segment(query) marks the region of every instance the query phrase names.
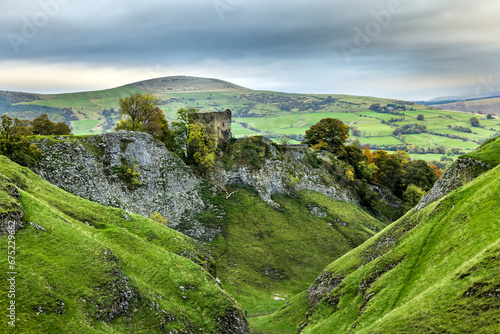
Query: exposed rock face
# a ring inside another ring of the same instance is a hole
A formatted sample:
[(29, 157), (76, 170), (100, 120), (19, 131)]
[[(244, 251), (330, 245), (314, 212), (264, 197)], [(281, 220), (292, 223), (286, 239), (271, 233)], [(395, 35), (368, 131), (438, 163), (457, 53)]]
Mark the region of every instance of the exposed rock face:
[(394, 195), (388, 188), (382, 185), (376, 185), (372, 184), (371, 183), (370, 188), (378, 194), (380, 198), (386, 202), (388, 206), (395, 208), (401, 208), (403, 203), (402, 202), (399, 198)]
[[(149, 217), (155, 210), (168, 220), (168, 225), (198, 240), (212, 241), (220, 231), (219, 227), (203, 225), (197, 218), (203, 210), (209, 210), (211, 206), (204, 202), (200, 194), (201, 182), (184, 162), (166, 149), (162, 143), (155, 142), (150, 135), (138, 132), (120, 131), (116, 133), (111, 133), (73, 140), (60, 140), (42, 139), (34, 141), (43, 154), (42, 159), (34, 169), (36, 173), (53, 184), (73, 194), (99, 203), (106, 206), (116, 207)], [(262, 168), (258, 169), (244, 164), (235, 163), (229, 171), (222, 168), (216, 168), (209, 177), (212, 182), (222, 187), (228, 184), (242, 184), (254, 188), (262, 199), (271, 205), (277, 206), (270, 196), (277, 193), (290, 193), (304, 189), (316, 191), (336, 200), (358, 203), (356, 197), (348, 190), (342, 189), (332, 181), (331, 176), (325, 168), (314, 168), (308, 160), (308, 147), (279, 148), (269, 144), (271, 156), (264, 161)], [(141, 185), (131, 188), (120, 176), (123, 160), (139, 172), (138, 179)]]
[(312, 285), (307, 289), (309, 305), (314, 306), (320, 302), (325, 296), (342, 283), (344, 276), (334, 276), (334, 274), (330, 272), (331, 273), (324, 273), (316, 279)]
[(470, 158), (459, 158), (442, 176), (435, 184), (431, 190), (422, 198), (415, 208), (416, 210), (420, 210), (429, 204), (439, 199), (460, 187), (472, 181), (482, 173), (491, 168), (492, 167), (478, 160)]
[(96, 289), (106, 297), (101, 297), (101, 303), (90, 301), (96, 305), (95, 313), (96, 312), (95, 316), (97, 320), (109, 323), (115, 318), (121, 315), (125, 315), (129, 312), (130, 306), (135, 300), (137, 296), (137, 294), (129, 283), (129, 279), (125, 274), (118, 260), (112, 253), (110, 249), (106, 249), (104, 252), (104, 259), (111, 264), (112, 268), (111, 272), (114, 277), (114, 279), (106, 283), (104, 286), (96, 287)]
[[(43, 157), (34, 171), (53, 184), (78, 196), (92, 200), (106, 206), (118, 207), (133, 213), (149, 216), (156, 211), (166, 218), (170, 227), (179, 229), (181, 222), (183, 225), (182, 232), (198, 240), (213, 240), (218, 232), (214, 227), (209, 228), (200, 224), (196, 217), (206, 206), (198, 191), (200, 183), (191, 170), (184, 162), (165, 148), (163, 144), (154, 141), (150, 135), (138, 132), (121, 131), (117, 133), (112, 133), (74, 140), (55, 141), (48, 139), (37, 140), (35, 143), (43, 153)], [(130, 166), (134, 158), (139, 173), (138, 180), (142, 184), (131, 191), (119, 175), (123, 157)]]
[(241, 308), (233, 308), (227, 310), (223, 316), (217, 318), (217, 333), (224, 334), (250, 334), (248, 323), (244, 317)]
[(11, 234), (15, 234), (19, 229), (23, 228), (22, 220), (24, 213), (18, 200), (20, 196), (17, 189), (8, 179), (2, 178), (0, 174), (0, 182), (2, 182), (1, 187), (5, 189), (9, 197), (3, 201), (4, 206), (0, 206), (0, 235)]
[(231, 170), (227, 171), (221, 168), (211, 175), (212, 181), (222, 186), (226, 184), (241, 184), (249, 186), (255, 189), (261, 198), (270, 205), (274, 206), (278, 205), (271, 199), (271, 195), (279, 193), (288, 193), (304, 189), (316, 191), (336, 200), (357, 203), (356, 197), (349, 191), (336, 186), (332, 181), (328, 171), (322, 168), (314, 168), (307, 160), (307, 148), (302, 147), (290, 148), (280, 151), (274, 146), (270, 144), (270, 150), (273, 157), (266, 159), (261, 169), (256, 169), (249, 166), (236, 163), (232, 166)]

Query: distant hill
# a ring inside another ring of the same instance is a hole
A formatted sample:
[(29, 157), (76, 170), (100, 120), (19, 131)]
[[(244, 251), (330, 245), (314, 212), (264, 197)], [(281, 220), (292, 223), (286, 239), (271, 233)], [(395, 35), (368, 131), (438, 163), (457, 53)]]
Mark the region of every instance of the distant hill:
[(206, 78), (182, 76), (173, 76), (171, 77), (157, 78), (138, 82), (126, 86), (157, 95), (161, 95), (171, 93), (182, 93), (205, 92), (223, 92), (248, 90), (248, 89), (223, 80)]
[(456, 96), (445, 96), (434, 98), (428, 101), (427, 102), (431, 104), (434, 102), (435, 103), (439, 103), (445, 101), (457, 101), (470, 100), (500, 97), (500, 91), (489, 91), (491, 92), (483, 93), (471, 94)]
[(496, 97), (494, 98), (489, 98), (469, 100), (461, 101), (457, 101), (439, 104), (432, 104), (432, 106), (442, 109), (449, 110), (466, 112), (471, 113), (476, 113), (486, 115), (491, 113), (500, 116), (500, 97)]

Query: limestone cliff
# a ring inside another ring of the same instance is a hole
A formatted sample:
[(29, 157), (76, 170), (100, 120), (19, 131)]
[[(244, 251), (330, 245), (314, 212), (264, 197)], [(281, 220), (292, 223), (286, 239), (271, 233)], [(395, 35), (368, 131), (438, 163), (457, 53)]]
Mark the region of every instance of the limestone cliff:
[[(198, 219), (205, 210), (212, 210), (212, 205), (202, 199), (201, 192), (203, 183), (183, 161), (167, 150), (163, 144), (155, 141), (149, 134), (135, 132), (122, 131), (118, 132), (83, 138), (71, 138), (41, 139), (34, 141), (44, 155), (34, 170), (38, 174), (53, 184), (75, 195), (92, 200), (106, 206), (118, 207), (130, 212), (148, 216), (157, 211), (168, 220), (168, 225), (196, 239), (206, 241), (214, 240), (221, 229), (217, 226), (203, 223)], [(254, 188), (262, 199), (271, 205), (277, 206), (270, 197), (277, 193), (291, 193), (304, 189), (320, 192), (333, 199), (357, 203), (356, 197), (349, 190), (343, 189), (334, 182), (326, 169), (320, 166), (314, 167), (310, 164), (311, 153), (306, 147), (285, 148), (268, 145), (269, 154), (263, 161), (261, 168), (256, 168), (246, 163), (235, 161), (230, 169), (215, 168), (209, 176), (209, 181), (221, 187), (230, 184), (243, 184)], [(120, 175), (124, 162), (138, 173), (137, 180), (140, 184), (131, 188)]]
[(312, 166), (308, 159), (310, 153), (308, 147), (297, 147), (279, 148), (273, 145), (269, 145), (270, 156), (266, 158), (260, 168), (256, 168), (248, 164), (235, 161), (231, 168), (228, 170), (221, 168), (216, 169), (210, 176), (213, 182), (222, 186), (226, 184), (241, 184), (249, 186), (255, 189), (261, 198), (271, 205), (277, 205), (271, 200), (271, 195), (279, 193), (289, 193), (304, 189), (316, 191), (336, 200), (357, 203), (356, 197), (352, 194), (350, 190), (344, 189), (334, 183), (326, 168), (316, 167)]
[[(118, 207), (130, 212), (148, 216), (157, 211), (168, 220), (168, 225), (173, 228), (182, 229), (185, 234), (200, 240), (212, 240), (219, 231), (215, 228), (204, 227), (196, 218), (206, 206), (199, 193), (200, 181), (183, 161), (166, 149), (163, 144), (157, 142), (147, 133), (120, 131), (120, 132), (70, 140), (41, 139), (34, 142), (44, 154), (34, 171), (53, 184), (75, 195), (92, 200), (106, 206)], [(139, 174), (138, 179), (141, 185), (131, 190), (119, 175), (123, 159), (131, 166), (135, 160), (135, 168)]]

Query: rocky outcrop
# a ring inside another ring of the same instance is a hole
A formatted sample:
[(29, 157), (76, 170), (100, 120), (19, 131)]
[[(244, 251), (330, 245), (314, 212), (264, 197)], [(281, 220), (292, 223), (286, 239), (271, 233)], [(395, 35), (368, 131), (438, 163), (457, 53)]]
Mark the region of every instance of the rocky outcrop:
[(308, 299), (310, 306), (314, 306), (317, 304), (333, 290), (341, 284), (344, 278), (343, 276), (336, 276), (331, 272), (327, 273), (325, 272), (315, 280), (313, 284), (309, 287), (307, 291), (308, 295)]
[(393, 208), (401, 208), (403, 204), (401, 200), (390, 191), (390, 189), (385, 186), (378, 184), (370, 184), (370, 188), (379, 195), (380, 199), (384, 200), (387, 204), (389, 206)]
[(415, 208), (417, 210), (421, 210), (429, 204), (443, 197), (458, 188), (470, 182), (483, 173), (492, 167), (478, 160), (470, 158), (463, 158), (461, 157), (450, 167), (434, 185), (432, 189), (422, 198)]
[(2, 197), (0, 203), (0, 235), (11, 234), (15, 234), (19, 229), (23, 228), (22, 220), (24, 213), (18, 200), (20, 196), (18, 191), (14, 184), (10, 183), (9, 180), (0, 174), (0, 197)]
[(257, 169), (248, 165), (235, 162), (231, 169), (227, 170), (221, 168), (215, 169), (210, 176), (212, 181), (222, 186), (229, 184), (241, 184), (249, 186), (255, 189), (261, 198), (270, 205), (278, 206), (271, 198), (272, 194), (283, 193), (290, 193), (304, 189), (319, 192), (333, 199), (353, 203), (357, 203), (356, 197), (347, 189), (342, 189), (333, 182), (327, 170), (321, 167), (317, 168), (313, 167), (308, 161), (308, 148), (303, 147), (291, 148), (278, 148), (273, 145), (268, 145), (272, 156), (266, 159), (261, 168)]
[(95, 305), (95, 316), (97, 320), (109, 323), (115, 318), (119, 316), (128, 314), (130, 309), (131, 304), (135, 302), (137, 295), (130, 283), (128, 278), (125, 274), (123, 269), (120, 264), (119, 260), (110, 249), (104, 250), (104, 260), (109, 263), (111, 267), (110, 274), (113, 278), (103, 285), (94, 288), (101, 294), (101, 302), (88, 301)]
[[(195, 218), (206, 206), (199, 193), (200, 181), (183, 161), (167, 150), (163, 144), (155, 141), (146, 133), (121, 131), (117, 132), (72, 140), (41, 139), (34, 141), (44, 155), (34, 169), (36, 173), (53, 184), (71, 193), (107, 206), (122, 208), (127, 211), (149, 217), (153, 212), (157, 211), (168, 220), (168, 226), (175, 228), (196, 239), (203, 240), (213, 240), (218, 232), (217, 227), (205, 227)], [(131, 189), (120, 175), (123, 161), (139, 173), (137, 177), (140, 184)]]
[(250, 334), (248, 323), (243, 314), (242, 310), (238, 307), (239, 308), (232, 308), (225, 311), (223, 315), (217, 318), (217, 333), (224, 334)]

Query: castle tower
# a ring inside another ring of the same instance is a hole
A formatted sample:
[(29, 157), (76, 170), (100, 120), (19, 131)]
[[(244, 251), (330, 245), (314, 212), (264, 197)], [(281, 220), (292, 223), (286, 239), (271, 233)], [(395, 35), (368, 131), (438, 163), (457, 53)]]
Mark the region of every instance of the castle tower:
[(231, 130), (232, 114), (230, 108), (225, 111), (221, 112), (197, 113), (193, 115), (195, 122), (200, 122), (206, 125), (210, 128), (212, 133), (215, 135), (215, 139), (216, 145), (231, 138)]

